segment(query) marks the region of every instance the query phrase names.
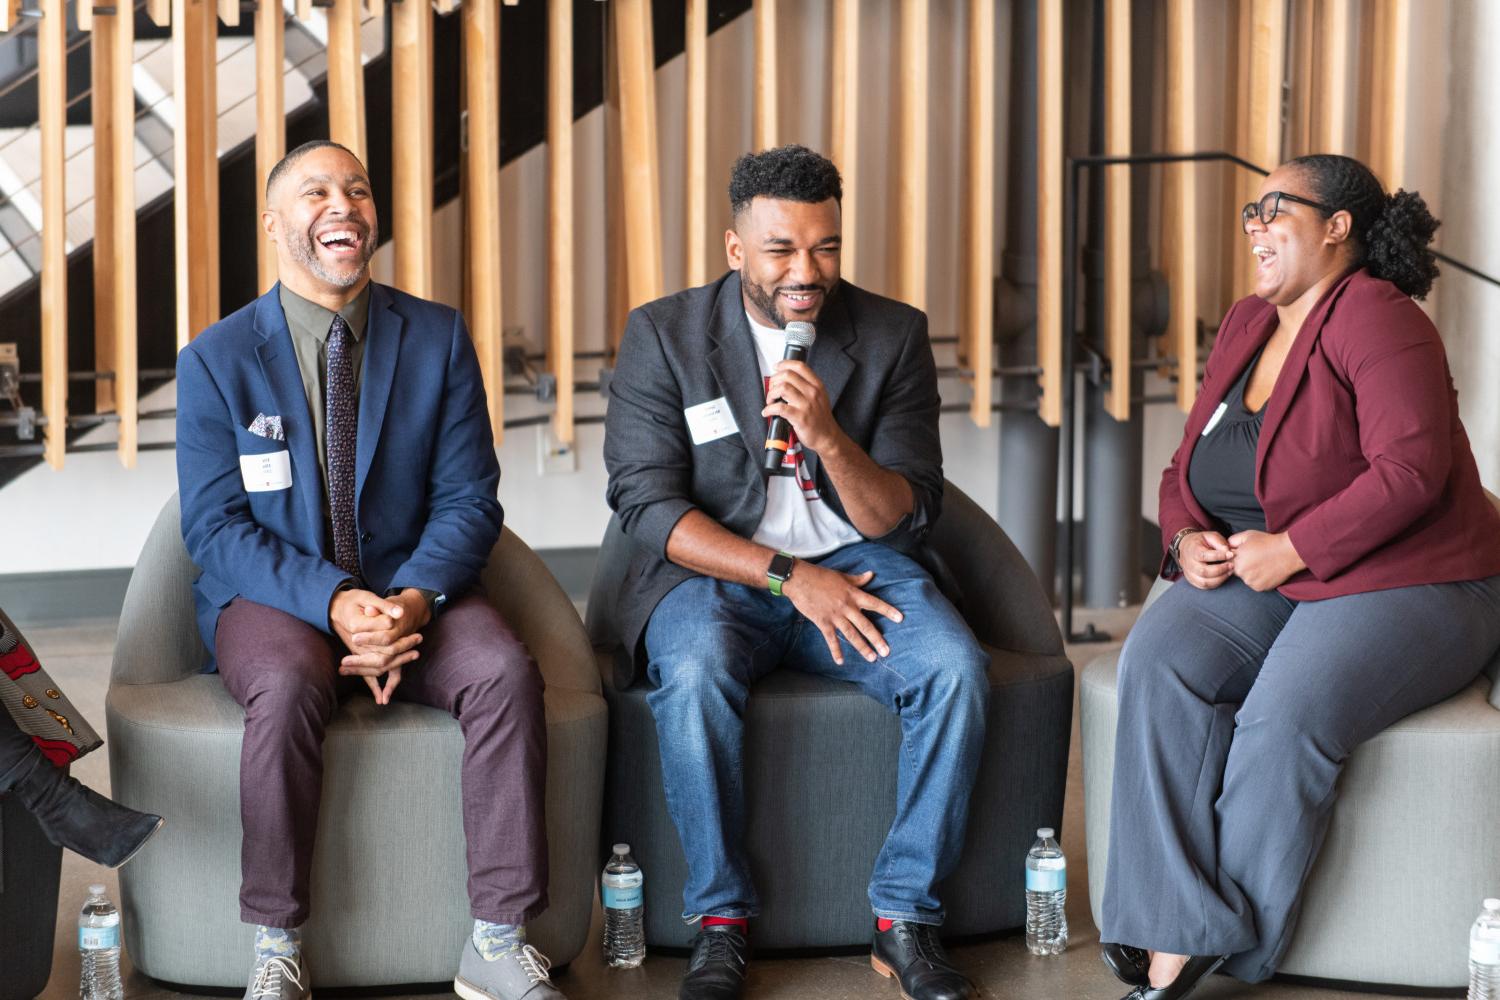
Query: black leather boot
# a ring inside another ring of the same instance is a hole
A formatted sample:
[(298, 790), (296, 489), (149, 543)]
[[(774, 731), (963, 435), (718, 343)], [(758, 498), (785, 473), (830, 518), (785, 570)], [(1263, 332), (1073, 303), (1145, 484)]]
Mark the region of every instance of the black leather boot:
[(871, 963), (875, 971), (888, 978), (898, 978), (904, 1000), (976, 1000), (978, 992), (974, 985), (950, 963), (942, 946), (936, 926), (896, 920), (889, 931), (875, 931), (872, 947)]
[(679, 1000), (739, 1000), (743, 993), (748, 960), (749, 947), (747, 937), (734, 925), (722, 924), (701, 928), (694, 941), (692, 954), (679, 991)]
[(132, 810), (98, 794), (50, 763), (34, 746), (12, 771), (10, 790), (37, 820), (43, 832), (53, 844), (71, 850), (92, 861), (110, 868), (116, 868), (128, 861), (163, 824), (161, 817)]

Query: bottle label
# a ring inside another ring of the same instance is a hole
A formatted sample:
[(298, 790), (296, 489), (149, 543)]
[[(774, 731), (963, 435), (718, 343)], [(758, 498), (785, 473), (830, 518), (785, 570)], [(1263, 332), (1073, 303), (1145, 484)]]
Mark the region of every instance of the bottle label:
[(79, 927), (79, 948), (83, 951), (104, 950), (118, 948), (120, 931), (119, 925), (104, 927)]
[(1485, 965), (1500, 965), (1500, 940), (1471, 940), (1470, 951), (1470, 960), (1476, 964)]
[(1066, 886), (1066, 868), (1051, 870), (1036, 870), (1028, 867), (1026, 873), (1026, 890), (1036, 892), (1051, 892), (1064, 890)]
[(616, 887), (602, 886), (602, 899), (604, 908), (617, 909), (635, 909), (643, 906), (643, 890), (641, 885), (614, 888)]

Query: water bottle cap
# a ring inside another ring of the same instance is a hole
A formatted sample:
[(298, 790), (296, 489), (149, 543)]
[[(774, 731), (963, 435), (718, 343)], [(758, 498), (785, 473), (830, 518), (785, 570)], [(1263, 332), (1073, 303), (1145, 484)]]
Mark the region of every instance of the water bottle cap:
[(614, 854), (619, 855), (626, 855), (630, 853), (630, 846), (626, 843), (615, 843), (612, 849)]
[(1486, 898), (1483, 902), (1483, 908), (1487, 910), (1500, 910), (1500, 898)]
[(1037, 830), (1037, 835), (1038, 839), (1048, 839), (1054, 837), (1054, 829), (1050, 828), (1044, 827)]
[(91, 896), (101, 896), (105, 895), (106, 887), (104, 884), (93, 883), (88, 885), (88, 891)]

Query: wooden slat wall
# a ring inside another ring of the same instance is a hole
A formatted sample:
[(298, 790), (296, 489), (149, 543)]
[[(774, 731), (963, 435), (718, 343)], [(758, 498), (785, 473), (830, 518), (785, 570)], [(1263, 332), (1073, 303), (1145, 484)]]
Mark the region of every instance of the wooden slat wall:
[(366, 136), (364, 82), (360, 35), (361, 10), (359, 0), (333, 0), (332, 6), (327, 8), (327, 77), (330, 137), (352, 151), (362, 162), (366, 161)]
[[(274, 0), (264, 0), (258, 7), (254, 18), (257, 82), (256, 103), (256, 152), (257, 204), (264, 204), (266, 183), (275, 164), (285, 155), (284, 92), (284, 41), (285, 19), (284, 7)], [(262, 234), (258, 240), (258, 289), (264, 293), (277, 281), (277, 264), (275, 248)]]
[(607, 258), (605, 281), (605, 310), (608, 348), (612, 358), (617, 353), (630, 308), (627, 242), (625, 228), (623, 167), (623, 140), (621, 122), (621, 93), (617, 38), (618, 30), (615, 6), (611, 3), (606, 16), (605, 79), (605, 194)]
[(991, 424), (995, 268), (995, 152), (996, 140), (995, 91), (996, 21), (993, 0), (969, 0), (969, 115), (967, 141), (969, 188), (965, 217), (968, 239), (964, 295), (969, 335), (965, 361), (973, 370), (970, 417), (977, 426), (986, 427)]
[(1313, 144), (1316, 152), (1346, 154), (1350, 151), (1351, 101), (1351, 65), (1349, 40), (1352, 29), (1351, 0), (1319, 0), (1317, 8), (1317, 48), (1314, 105)]
[(155, 26), (166, 27), (170, 25), (172, 20), (173, 0), (146, 0), (146, 10), (148, 17)]
[(707, 281), (706, 239), (707, 235), (707, 84), (708, 0), (687, 0), (685, 14), (685, 84), (686, 110), (684, 136), (685, 164), (684, 285), (695, 288)]
[(434, 168), (432, 124), (433, 108), (433, 12), (427, 0), (400, 0), (392, 10), (392, 122), (394, 262), (396, 286), (423, 299), (431, 296), (433, 287), (433, 206)]
[[(1177, 406), (1185, 413), (1191, 409), (1197, 394), (1198, 251), (1197, 234), (1200, 222), (1197, 211), (1196, 164), (1178, 163), (1167, 166), (1168, 193), (1163, 203), (1168, 213), (1165, 246), (1171, 292), (1168, 343), (1178, 359)], [(1195, 67), (1196, 63), (1195, 28), (1197, 0), (1167, 0), (1167, 110), (1168, 150), (1184, 154), (1196, 150)]]
[[(1111, 364), (1111, 379), (1104, 406), (1113, 419), (1123, 422), (1130, 420), (1132, 399), (1131, 336), (1131, 224), (1130, 169), (1124, 166), (1105, 167), (1106, 198), (1104, 248), (1105, 292), (1104, 312), (1106, 352)], [(1130, 0), (1105, 0), (1105, 147), (1108, 155), (1128, 155), (1131, 151), (1131, 77)]]
[(211, 0), (173, 0), (172, 26), (176, 112), (174, 144), (177, 329), (179, 349), (219, 317), (219, 251), (216, 65), (217, 11)]
[(46, 419), (44, 456), (52, 468), (62, 468), (66, 443), (67, 395), (67, 262), (65, 189), (64, 185), (66, 106), (66, 11), (64, 0), (41, 0), (42, 17), (36, 33), (42, 178), (41, 346), (42, 408)]
[(1049, 426), (1056, 427), (1061, 423), (1064, 376), (1062, 368), (1063, 338), (1070, 333), (1063, 329), (1064, 220), (1063, 101), (1063, 0), (1038, 0), (1038, 208), (1037, 215), (1038, 239), (1037, 312), (1036, 325), (1041, 389), (1039, 417)]
[(0, 32), (8, 32), (20, 23), (21, 0), (0, 0)]
[(899, 33), (901, 90), (899, 118), (899, 159), (897, 188), (898, 220), (896, 298), (920, 309), (926, 309), (927, 289), (927, 217), (929, 88), (929, 8), (927, 0), (901, 0)]
[[(1253, 28), (1252, 9), (1257, 0), (1236, 0), (1238, 25), (1234, 38), (1236, 51), (1233, 106), (1235, 110), (1233, 150), (1242, 157), (1249, 157), (1249, 102), (1251, 61), (1253, 57)], [(1231, 304), (1249, 293), (1251, 275), (1241, 232), (1232, 222), (1221, 229), (1223, 272), (1228, 281), (1220, 281), (1220, 287), (1228, 293), (1220, 305), (1220, 315)], [(1241, 206), (1253, 196), (1259, 179), (1252, 179), (1241, 167), (1225, 165), (1229, 181), (1225, 186), (1228, 202), (1223, 209), (1225, 220), (1234, 220)]]
[(574, 442), (574, 358), (575, 338), (573, 242), (574, 226), (573, 195), (573, 0), (548, 0), (548, 87), (547, 122), (549, 226), (549, 315), (548, 368), (557, 380), (553, 427), (558, 440), (569, 445)]
[(469, 322), (487, 392), (492, 430), (497, 445), (503, 441), (504, 395), (502, 284), (500, 227), (499, 38), (499, 9), (494, 0), (481, 0), (462, 5), (468, 124), (467, 183), (465, 198), (468, 257), (468, 281), (471, 304)]
[(1405, 161), (1404, 145), (1407, 128), (1408, 93), (1410, 78), (1410, 37), (1411, 0), (1374, 0), (1375, 46), (1373, 56), (1374, 91), (1367, 103), (1370, 142), (1369, 165), (1388, 191), (1394, 191), (1404, 185)]
[(831, 127), (830, 148), (832, 159), (840, 171), (842, 186), (841, 216), (842, 228), (841, 275), (851, 282), (857, 280), (858, 208), (859, 181), (858, 138), (860, 51), (860, 0), (834, 0), (831, 99)]
[(754, 0), (753, 9), (754, 49), (754, 117), (752, 135), (752, 147), (758, 151), (776, 146), (778, 133), (778, 87), (776, 59), (777, 45), (777, 0)]
[(1290, 80), (1287, 145), (1291, 156), (1299, 156), (1314, 152), (1315, 120), (1315, 95), (1319, 61), (1322, 55), (1316, 48), (1318, 11), (1314, 0), (1290, 0), (1291, 9), (1292, 61)]
[(632, 308), (663, 295), (660, 193), (650, 0), (615, 0), (615, 56), (619, 70), (622, 178), (628, 304)]
[[(240, 23), (240, 13), (239, 0), (217, 0), (218, 12), (218, 17), (226, 26), (237, 27)], [(81, 6), (89, 0), (79, 0)]]
[[(87, 29), (83, 29), (83, 14), (92, 7), (87, 0), (76, 7), (80, 29), (94, 32), (90, 44), (90, 99), (93, 151), (93, 195), (94, 237), (92, 259), (94, 308), (94, 366), (97, 371), (113, 371), (118, 332), (113, 311), (106, 305), (114, 301), (118, 273), (115, 264), (113, 217), (116, 209), (115, 145), (119, 134), (112, 110), (115, 103), (113, 93), (117, 77), (114, 62), (116, 55), (115, 37), (118, 19), (113, 15), (102, 15)], [(115, 385), (113, 381), (101, 379), (95, 382), (95, 404), (97, 413), (113, 412), (115, 406)], [(133, 124), (127, 124), (127, 136), (133, 132)], [(131, 85), (127, 71), (125, 86)]]

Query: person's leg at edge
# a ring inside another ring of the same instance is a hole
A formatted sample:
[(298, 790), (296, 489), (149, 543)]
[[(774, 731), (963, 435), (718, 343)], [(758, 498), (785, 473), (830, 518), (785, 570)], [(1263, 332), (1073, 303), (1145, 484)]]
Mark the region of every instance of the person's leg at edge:
[(684, 891), (684, 919), (703, 919), (679, 996), (690, 998), (738, 997), (742, 991), (747, 954), (746, 922), (758, 912), (758, 901), (741, 841), (748, 824), (743, 774), (744, 714), (751, 684), (780, 662), (796, 615), (789, 602), (741, 585), (696, 576), (675, 587), (656, 607), (646, 628), (647, 675), (654, 688), (647, 696), (657, 727), (667, 803), (682, 844), (689, 871)]
[(395, 698), (440, 708), (458, 720), (465, 739), (460, 777), (470, 904), (475, 924), (462, 949), (455, 989), (463, 997), (541, 1000), (562, 995), (551, 985), (547, 959), (526, 943), (525, 925), (547, 907), (547, 858), (545, 820), (546, 736), (542, 679), (535, 661), (501, 615), (481, 593), (471, 593), (449, 603), (426, 627), (418, 659), (404, 670)]
[(1212, 878), (1217, 869), (1214, 806), (1233, 734), (1233, 717), (1295, 604), (1273, 592), (1261, 594), (1232, 578), (1216, 590), (1200, 590), (1181, 580), (1142, 616), (1128, 635), (1120, 660), (1117, 733), (1111, 805), (1109, 852), (1100, 931), (1101, 941), (1163, 953), (1153, 964), (1149, 980), (1158, 987), (1174, 981), (1185, 956), (1223, 955), (1252, 945), (1256, 931), (1242, 890), (1231, 881)]
[(1273, 975), (1295, 928), (1301, 893), (1326, 833), (1342, 765), (1356, 747), (1404, 717), (1453, 695), (1471, 683), (1500, 647), (1500, 576), (1488, 580), (1393, 589), (1300, 604), (1275, 644), (1240, 711), (1217, 805), (1220, 877), (1243, 888), (1258, 935), (1252, 945), (1229, 958), (1224, 971), (1251, 982)]
[(272, 987), (281, 991), (259, 995), (293, 997), (305, 995), (310, 981), (300, 950), (300, 929), (308, 917), (310, 874), (322, 787), (324, 734), (337, 705), (340, 686), (336, 663), (342, 651), (334, 639), (286, 613), (238, 597), (221, 612), (216, 631), (216, 657), (222, 682), (246, 714), (241, 759), (240, 793), (243, 834), (242, 857), (241, 919), (257, 926), (255, 967), (249, 993)]
[(936, 932), (945, 915), (935, 887), (955, 868), (962, 852), (970, 797), (982, 752), (989, 687), (989, 657), (951, 603), (942, 595), (928, 573), (908, 557), (886, 546), (868, 542), (847, 546), (817, 561), (823, 567), (849, 574), (875, 572), (867, 590), (902, 612), (900, 623), (872, 615), (890, 653), (869, 663), (845, 640), (841, 640), (842, 665), (832, 659), (822, 634), (809, 622), (801, 623), (789, 665), (855, 684), (899, 718), (903, 736), (897, 767), (897, 813), (877, 858), (869, 886), (869, 898), (876, 921), (872, 962), (878, 971), (900, 978), (903, 991), (914, 1000), (944, 1000), (972, 995), (973, 986), (947, 960)]

